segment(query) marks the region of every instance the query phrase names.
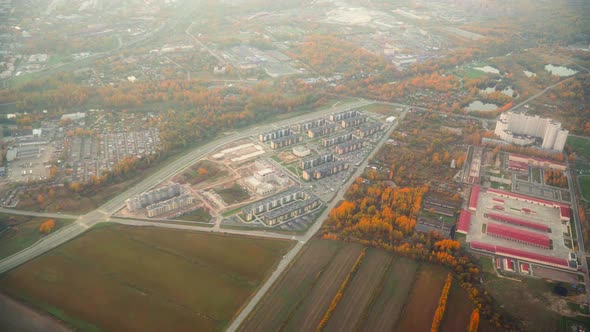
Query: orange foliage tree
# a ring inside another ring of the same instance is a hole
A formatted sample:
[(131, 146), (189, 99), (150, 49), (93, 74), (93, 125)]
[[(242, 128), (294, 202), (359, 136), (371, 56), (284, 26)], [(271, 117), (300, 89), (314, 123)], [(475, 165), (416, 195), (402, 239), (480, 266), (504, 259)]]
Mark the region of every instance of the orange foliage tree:
[(477, 332), (480, 318), (478, 309), (474, 309), (471, 315), (469, 327), (468, 332)]
[(440, 296), (438, 306), (435, 312), (434, 318), (433, 319), (431, 328), (431, 332), (436, 332), (439, 330), (440, 324), (445, 312), (448, 296), (452, 282), (452, 276), (450, 272), (447, 277)]
[(45, 234), (45, 235), (51, 233), (52, 231), (55, 227), (55, 220), (51, 219), (48, 219), (41, 224), (39, 228), (40, 233)]

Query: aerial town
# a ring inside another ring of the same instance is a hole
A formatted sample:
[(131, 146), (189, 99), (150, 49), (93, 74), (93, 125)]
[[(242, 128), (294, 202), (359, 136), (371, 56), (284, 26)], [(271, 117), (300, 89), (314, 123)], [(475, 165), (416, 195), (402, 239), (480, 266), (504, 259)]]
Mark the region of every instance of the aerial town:
[(590, 30), (590, 9), (585, 1), (475, 0), (328, 0), (233, 0), (211, 1), (167, 0), (0, 0), (0, 331), (53, 331), (359, 331), (590, 331)]

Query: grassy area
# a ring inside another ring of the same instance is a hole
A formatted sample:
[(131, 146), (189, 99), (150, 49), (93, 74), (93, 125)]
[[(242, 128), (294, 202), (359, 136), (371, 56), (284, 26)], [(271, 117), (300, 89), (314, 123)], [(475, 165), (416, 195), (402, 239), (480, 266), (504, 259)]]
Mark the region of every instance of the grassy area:
[(361, 109), (365, 111), (382, 114), (387, 115), (399, 115), (399, 111), (396, 111), (396, 107), (391, 105), (378, 103), (374, 103), (363, 107)]
[(556, 302), (558, 297), (551, 293), (551, 284), (541, 279), (526, 278), (521, 282), (509, 279), (500, 278), (494, 273), (491, 259), (482, 257), (481, 259), (484, 284), (489, 293), (495, 298), (505, 311), (510, 313), (514, 318), (522, 322), (525, 331), (544, 331), (551, 332), (559, 330), (560, 319), (560, 315), (551, 309), (553, 307), (546, 304)]
[[(0, 259), (7, 257), (15, 253), (28, 247), (43, 238), (44, 235), (39, 232), (39, 226), (49, 218), (38, 218), (27, 216), (4, 214), (0, 213)], [(55, 219), (55, 225), (54, 232), (63, 227), (73, 222), (73, 220), (63, 219)]]
[(580, 188), (582, 192), (582, 195), (585, 200), (590, 201), (590, 176), (581, 176), (577, 179), (579, 179)]
[(21, 299), (62, 319), (76, 329), (87, 330), (97, 329), (112, 331), (141, 330), (176, 331), (217, 331), (225, 329), (239, 309), (267, 277), (279, 260), (292, 247), (292, 242), (208, 234), (202, 233), (116, 225), (96, 229), (2, 276), (0, 280), (0, 290), (13, 297)]
[(190, 221), (203, 222), (209, 222), (211, 219), (211, 215), (202, 207), (195, 210), (189, 212), (178, 217), (175, 217), (174, 219)]
[(566, 143), (569, 146), (579, 155), (589, 160), (590, 160), (590, 138), (586, 137), (568, 136)]
[(243, 201), (249, 198), (250, 196), (247, 191), (242, 188), (241, 186), (236, 183), (234, 183), (231, 187), (227, 188), (220, 189), (216, 189), (216, 191), (223, 199), (226, 203), (231, 204), (238, 203)]
[(465, 68), (464, 74), (465, 78), (473, 79), (481, 77), (486, 75), (486, 73), (482, 71), (477, 70), (472, 68), (467, 68), (466, 70)]

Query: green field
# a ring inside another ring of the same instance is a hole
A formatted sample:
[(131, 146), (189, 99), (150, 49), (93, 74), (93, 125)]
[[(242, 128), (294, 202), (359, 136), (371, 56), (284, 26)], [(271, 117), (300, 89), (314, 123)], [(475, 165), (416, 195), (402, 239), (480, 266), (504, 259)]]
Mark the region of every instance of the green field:
[[(5, 214), (0, 213), (0, 259), (7, 257), (15, 253), (28, 247), (45, 236), (39, 232), (39, 226), (49, 218), (38, 218), (26, 216)], [(63, 227), (73, 222), (73, 220), (61, 219), (55, 219), (55, 225), (54, 232)]]
[(216, 189), (216, 191), (223, 199), (226, 203), (231, 204), (238, 203), (243, 201), (249, 198), (250, 196), (247, 191), (242, 188), (241, 186), (236, 183), (234, 183), (231, 187), (227, 188), (220, 189)]
[(590, 176), (580, 176), (579, 179), (580, 188), (582, 192), (582, 195), (585, 200), (590, 201)]
[(0, 290), (55, 315), (77, 329), (86, 330), (98, 329), (112, 331), (217, 331), (225, 329), (239, 309), (267, 277), (279, 260), (292, 247), (292, 242), (242, 237), (234, 237), (204, 233), (148, 228), (137, 228), (118, 225), (98, 228), (2, 276), (0, 280)]
[(568, 145), (578, 154), (583, 157), (589, 160), (590, 160), (590, 138), (573, 136), (568, 136), (566, 143)]
[(211, 216), (205, 209), (201, 207), (193, 211), (191, 211), (178, 217), (175, 217), (175, 219), (182, 220), (200, 222), (210, 222), (211, 220)]
[(464, 75), (466, 78), (473, 79), (481, 77), (487, 75), (485, 72), (471, 68), (467, 68), (464, 72)]

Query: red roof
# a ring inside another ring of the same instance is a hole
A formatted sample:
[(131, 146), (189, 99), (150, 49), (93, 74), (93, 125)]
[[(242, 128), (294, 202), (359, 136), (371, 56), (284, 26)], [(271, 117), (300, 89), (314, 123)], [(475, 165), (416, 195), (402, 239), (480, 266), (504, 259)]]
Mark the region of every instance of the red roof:
[(529, 265), (524, 263), (521, 263), (520, 265), (520, 269), (525, 272), (529, 272)]
[(477, 210), (478, 201), (480, 190), (480, 186), (476, 185), (475, 184), (472, 188), (472, 190), (470, 198), (469, 209)]
[(558, 207), (567, 207), (567, 205), (562, 203), (555, 202), (537, 198), (532, 197), (515, 193), (505, 191), (492, 188), (490, 188), (486, 190), (488, 193), (492, 193), (500, 195), (504, 195), (515, 199), (523, 199), (542, 204), (547, 206)]
[(510, 259), (507, 259), (507, 267), (512, 270), (514, 270), (514, 261)]
[(519, 229), (499, 224), (492, 223), (488, 223), (487, 226), (486, 231), (488, 235), (503, 237), (512, 240), (524, 242), (528, 244), (539, 246), (544, 248), (549, 249), (550, 245), (550, 240), (548, 236)]
[(560, 206), (560, 217), (564, 218), (571, 219), (571, 217), (570, 208), (566, 206)]
[(497, 198), (492, 198), (492, 200), (497, 202), (504, 203), (505, 201), (503, 199)]
[(508, 164), (508, 167), (511, 169), (515, 169), (519, 170), (528, 171), (528, 164), (521, 162), (510, 160)]
[(472, 249), (487, 251), (493, 253), (499, 254), (527, 260), (553, 265), (557, 265), (563, 267), (569, 267), (568, 261), (565, 259), (543, 255), (533, 253), (516, 249), (482, 243), (473, 241), (469, 244)]
[(457, 232), (460, 232), (466, 234), (469, 232), (471, 219), (471, 214), (470, 212), (466, 210), (462, 210), (460, 214), (457, 230)]
[(503, 222), (516, 225), (533, 229), (545, 232), (549, 232), (550, 228), (546, 225), (541, 224), (524, 220), (521, 219), (492, 212), (487, 214), (487, 217), (494, 220)]

